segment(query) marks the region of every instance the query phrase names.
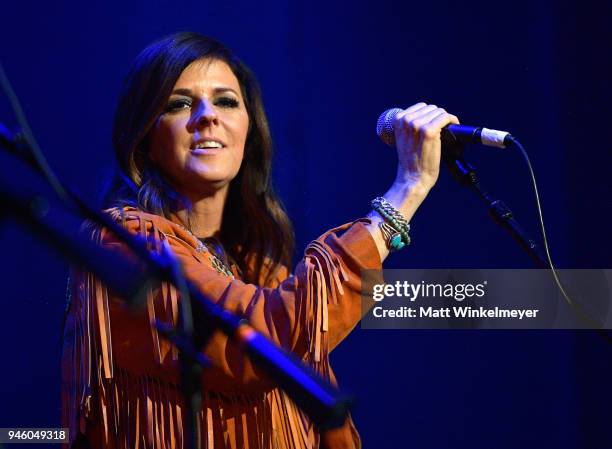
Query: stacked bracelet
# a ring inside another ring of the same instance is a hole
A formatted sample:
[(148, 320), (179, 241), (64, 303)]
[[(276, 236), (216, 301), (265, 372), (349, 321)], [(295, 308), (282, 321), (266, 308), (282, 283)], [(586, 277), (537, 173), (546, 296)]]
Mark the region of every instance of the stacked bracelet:
[(372, 208), (382, 216), (384, 221), (379, 224), (382, 233), (386, 241), (388, 248), (393, 251), (399, 250), (408, 245), (411, 240), (409, 235), (410, 227), (408, 222), (398, 210), (382, 197), (378, 197), (371, 201)]

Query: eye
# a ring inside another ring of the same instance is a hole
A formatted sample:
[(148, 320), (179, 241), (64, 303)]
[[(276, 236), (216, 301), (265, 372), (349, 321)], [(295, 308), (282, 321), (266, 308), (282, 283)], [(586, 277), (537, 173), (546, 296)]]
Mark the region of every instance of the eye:
[(221, 97), (215, 100), (215, 105), (224, 108), (236, 108), (240, 105), (239, 104), (238, 100), (237, 100), (232, 97)]
[(168, 113), (177, 112), (181, 110), (190, 108), (193, 102), (189, 99), (183, 98), (180, 99), (178, 99), (170, 100), (167, 105), (164, 111)]

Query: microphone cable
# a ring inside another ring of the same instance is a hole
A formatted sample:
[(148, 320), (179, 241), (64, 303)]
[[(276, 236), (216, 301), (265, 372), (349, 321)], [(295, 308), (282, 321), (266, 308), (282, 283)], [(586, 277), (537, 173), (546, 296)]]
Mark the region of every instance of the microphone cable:
[(595, 330), (607, 340), (612, 343), (612, 336), (605, 332), (601, 324), (594, 320), (583, 308), (580, 304), (572, 299), (563, 286), (557, 270), (552, 260), (551, 256), (544, 222), (542, 209), (539, 192), (535, 175), (530, 159), (524, 147), (515, 137), (508, 135), (508, 139), (511, 145), (519, 150), (527, 166), (529, 173), (534, 193), (538, 215), (540, 231), (541, 231), (546, 260), (550, 268), (554, 281), (567, 304), (576, 311), (580, 318), (585, 321)]

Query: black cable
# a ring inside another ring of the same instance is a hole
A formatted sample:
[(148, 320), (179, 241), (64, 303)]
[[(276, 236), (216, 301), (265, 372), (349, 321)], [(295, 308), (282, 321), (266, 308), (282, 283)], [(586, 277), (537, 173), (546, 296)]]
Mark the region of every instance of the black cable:
[(538, 214), (540, 228), (542, 236), (546, 258), (546, 259), (551, 270), (556, 283), (564, 298), (570, 306), (574, 306), (574, 302), (566, 292), (561, 283), (555, 266), (554, 265), (550, 254), (546, 232), (544, 222), (540, 198), (535, 175), (528, 154), (520, 142), (512, 136), (508, 136), (510, 141), (521, 153), (527, 165), (529, 172), (534, 192)]
[[(538, 214), (540, 228), (545, 252), (546, 260), (553, 276), (555, 282), (558, 288), (568, 305), (574, 309), (583, 320), (587, 321), (590, 326), (599, 331), (603, 331), (600, 324), (589, 316), (584, 310), (580, 304), (572, 299), (566, 291), (562, 284), (558, 273), (551, 256), (548, 243), (542, 210), (540, 198), (535, 175), (530, 159), (526, 151), (520, 142), (512, 136), (508, 136), (511, 144), (519, 150), (525, 161), (528, 168), (534, 192)], [(608, 341), (612, 342), (612, 337), (603, 332), (602, 334)]]

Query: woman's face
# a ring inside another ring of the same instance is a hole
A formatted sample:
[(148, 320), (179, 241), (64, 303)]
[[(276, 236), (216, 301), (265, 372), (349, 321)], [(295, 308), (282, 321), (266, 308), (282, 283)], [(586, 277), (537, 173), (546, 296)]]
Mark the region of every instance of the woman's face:
[(228, 65), (221, 60), (196, 60), (184, 70), (177, 81), (164, 110), (150, 132), (150, 158), (173, 183), (180, 193), (193, 199), (197, 196), (228, 188), (230, 182), (237, 174), (241, 166), (249, 124), (249, 118), (241, 93), (239, 82)]

